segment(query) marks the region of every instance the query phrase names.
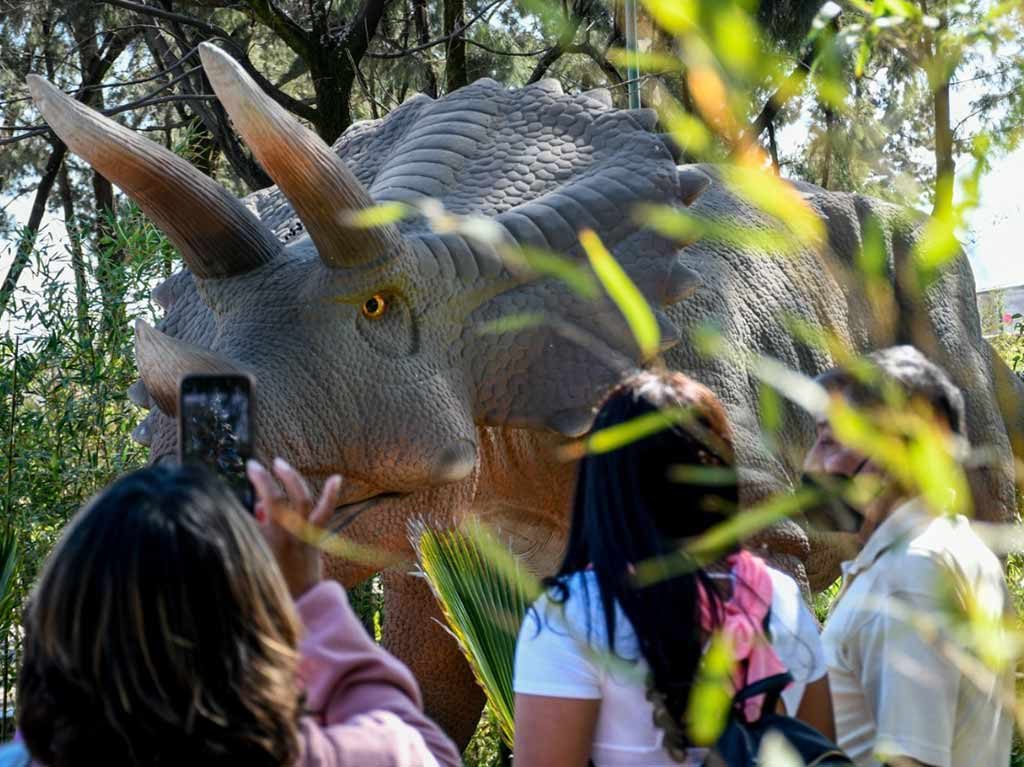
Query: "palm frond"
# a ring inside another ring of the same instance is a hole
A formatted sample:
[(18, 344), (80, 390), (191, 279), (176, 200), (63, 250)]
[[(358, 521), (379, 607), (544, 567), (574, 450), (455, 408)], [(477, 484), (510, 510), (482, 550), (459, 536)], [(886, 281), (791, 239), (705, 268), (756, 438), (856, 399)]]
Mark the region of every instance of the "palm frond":
[(421, 568), (442, 610), (450, 631), (459, 643), (500, 727), (503, 739), (511, 747), (513, 739), (514, 717), (513, 669), (515, 645), (520, 625), (528, 607), (540, 592), (540, 584), (524, 570), (512, 552), (479, 522), (474, 521), (457, 530), (437, 530), (423, 526), (414, 539)]

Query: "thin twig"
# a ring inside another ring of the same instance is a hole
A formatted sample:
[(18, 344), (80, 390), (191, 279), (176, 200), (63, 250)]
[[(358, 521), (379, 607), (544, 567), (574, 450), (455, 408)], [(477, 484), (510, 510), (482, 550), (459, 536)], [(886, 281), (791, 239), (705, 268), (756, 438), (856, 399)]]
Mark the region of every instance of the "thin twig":
[(151, 6), (126, 0), (101, 0), (103, 3), (135, 11), (143, 14), (176, 22), (197, 28), (212, 36), (230, 39), (230, 35), (224, 30), (216, 26), (183, 14), (176, 13)]
[[(146, 77), (133, 80), (110, 82), (112, 83), (81, 87), (67, 94), (76, 97), (80, 94), (113, 88), (144, 84), (170, 73), (198, 50), (198, 46), (195, 46), (171, 65)], [(31, 100), (31, 96), (22, 96), (0, 102), (0, 107), (18, 102)], [(195, 67), (191, 72), (196, 71), (200, 67)], [(8, 125), (0, 127), (10, 129)]]
[(466, 38), (464, 42), (496, 55), (512, 57), (534, 57), (548, 53), (552, 49), (551, 47), (535, 50), (537, 51), (505, 51), (493, 48), (470, 38)]
[[(176, 94), (155, 98), (144, 98), (115, 107), (100, 111), (104, 116), (111, 116), (126, 111), (166, 103), (199, 100), (214, 100), (218, 98), (213, 94), (199, 94), (191, 95)], [(46, 134), (50, 129), (46, 126), (40, 126), (18, 136), (6, 139), (0, 139), (0, 146), (11, 144), (29, 138)]]
[(486, 6), (466, 22), (455, 29), (451, 33), (406, 50), (392, 53), (376, 53), (368, 51), (365, 55), (370, 58), (379, 59), (399, 59), (413, 54), (448, 42), (464, 32), (487, 13), (508, 1), (509, 0), (495, 0)]

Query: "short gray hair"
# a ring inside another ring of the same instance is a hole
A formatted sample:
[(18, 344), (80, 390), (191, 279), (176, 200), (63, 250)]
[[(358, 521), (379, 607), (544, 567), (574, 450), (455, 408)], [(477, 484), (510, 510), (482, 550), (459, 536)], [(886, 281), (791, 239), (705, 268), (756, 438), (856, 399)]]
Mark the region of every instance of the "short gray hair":
[[(887, 380), (899, 386), (906, 396), (923, 398), (940, 414), (944, 416), (955, 433), (966, 436), (966, 422), (964, 398), (962, 393), (943, 369), (929, 360), (917, 349), (910, 345), (900, 345), (883, 349), (867, 355), (865, 359)], [(841, 392), (858, 404), (878, 403), (881, 399), (881, 392), (875, 387), (869, 386), (845, 368), (833, 368), (817, 376), (816, 381), (827, 389)]]

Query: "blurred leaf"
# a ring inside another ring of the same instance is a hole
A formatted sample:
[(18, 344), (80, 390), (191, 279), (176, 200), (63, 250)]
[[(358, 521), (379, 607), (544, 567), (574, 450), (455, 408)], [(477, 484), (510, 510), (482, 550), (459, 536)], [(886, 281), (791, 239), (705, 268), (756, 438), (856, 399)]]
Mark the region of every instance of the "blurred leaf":
[(670, 34), (679, 36), (691, 29), (696, 22), (698, 14), (698, 6), (691, 0), (642, 0), (644, 6), (658, 25)]
[(730, 140), (735, 140), (739, 133), (738, 125), (729, 107), (730, 103), (728, 91), (724, 82), (714, 68), (708, 65), (693, 66), (686, 74), (691, 97), (704, 120), (717, 132)]
[(855, 407), (841, 397), (833, 397), (829, 409), (829, 421), (838, 440), (862, 453), (897, 481), (904, 490), (921, 496), (933, 514), (970, 514), (971, 495), (968, 482), (955, 450), (953, 437), (937, 423), (935, 413), (918, 399), (907, 403), (900, 394), (890, 390), (885, 397), (886, 405), (868, 410)]
[(712, 746), (724, 731), (731, 707), (733, 692), (733, 672), (736, 663), (734, 650), (727, 636), (717, 630), (711, 637), (707, 650), (701, 660), (697, 678), (692, 688), (686, 714), (686, 721), (689, 737), (696, 746)]
[(792, 235), (778, 228), (770, 229), (752, 225), (747, 221), (738, 218), (710, 217), (684, 209), (661, 205), (639, 205), (635, 210), (636, 217), (644, 226), (648, 226), (667, 238), (676, 240), (681, 244), (689, 244), (699, 240), (709, 243), (717, 243), (751, 251), (751, 255), (770, 258), (778, 254), (784, 254), (793, 248), (794, 242)]
[(595, 299), (599, 294), (598, 285), (592, 273), (564, 256), (549, 250), (528, 246), (502, 248), (502, 256), (515, 266), (533, 271), (540, 275), (553, 277), (565, 283), (578, 295), (587, 299)]
[(280, 519), (281, 526), (297, 538), (335, 558), (352, 562), (357, 564), (393, 566), (405, 560), (406, 555), (369, 544), (363, 544), (329, 530), (325, 530), (311, 524), (296, 512), (285, 512)]
[(758, 387), (759, 399), (759, 407), (762, 429), (769, 434), (776, 434), (782, 426), (782, 403), (780, 397), (772, 387), (761, 381)]
[(921, 415), (907, 446), (907, 455), (916, 487), (932, 512), (938, 514), (970, 514), (971, 493), (967, 478), (962, 466), (950, 448), (949, 438), (934, 422), (931, 417)]
[(545, 323), (546, 317), (543, 313), (535, 312), (525, 312), (497, 318), (481, 324), (477, 327), (476, 332), (482, 335), (512, 333), (539, 326)]
[(937, 278), (941, 270), (960, 253), (960, 245), (955, 234), (956, 223), (952, 211), (939, 213), (930, 217), (923, 228), (914, 250), (914, 265), (918, 274), (920, 287), (926, 288)]
[(401, 202), (393, 201), (378, 204), (371, 207), (353, 211), (349, 210), (343, 211), (339, 214), (343, 223), (356, 228), (371, 228), (389, 225), (401, 220), (414, 213), (416, 209)]
[(736, 509), (724, 510), (725, 520), (707, 531), (677, 552), (636, 563), (633, 581), (639, 588), (690, 572), (703, 564), (716, 561), (722, 554), (779, 521), (798, 514), (820, 502), (823, 496), (822, 491), (811, 487), (804, 487), (791, 494), (780, 494), (738, 513)]
[(679, 58), (672, 55), (655, 51), (629, 51), (623, 48), (610, 48), (606, 54), (609, 61), (623, 68), (627, 67), (631, 62), (635, 62), (641, 71), (657, 73), (684, 71), (684, 62)]
[(582, 442), (567, 445), (563, 457), (576, 458), (584, 454), (599, 454), (608, 453), (669, 428), (693, 421), (693, 413), (692, 408), (665, 408), (638, 416), (628, 421), (601, 429), (590, 434)]
[(583, 229), (579, 235), (579, 240), (587, 255), (598, 279), (625, 318), (644, 360), (650, 358), (657, 354), (661, 338), (656, 318), (647, 301), (636, 286), (603, 244), (596, 233), (588, 229)]
[(507, 239), (507, 231), (491, 217), (473, 214), (454, 217), (455, 224), (453, 229), (467, 238), (496, 247), (503, 245)]
[(797, 751), (780, 732), (773, 730), (766, 733), (761, 742), (758, 756), (760, 764), (764, 767), (806, 767), (805, 763)]
[(635, 216), (639, 224), (653, 229), (664, 237), (680, 242), (691, 242), (701, 238), (707, 232), (704, 220), (688, 210), (667, 205), (653, 205), (648, 204), (639, 206), (635, 210)]
[(698, 484), (708, 486), (717, 486), (729, 487), (737, 485), (737, 474), (735, 469), (731, 467), (719, 466), (691, 465), (677, 465), (670, 467), (669, 474), (670, 481), (686, 484)]
[(913, 19), (920, 18), (922, 14), (921, 8), (916, 4), (907, 0), (876, 0), (879, 9), (901, 19)]
[(864, 75), (871, 56), (871, 47), (867, 38), (864, 38), (858, 48), (857, 54), (854, 67), (854, 74), (857, 79), (861, 79)]
[(731, 166), (723, 169), (722, 179), (729, 189), (784, 225), (795, 236), (798, 245), (810, 248), (818, 248), (824, 244), (826, 235), (824, 222), (795, 188), (772, 173), (760, 168)]
[(829, 400), (828, 392), (811, 378), (789, 368), (775, 359), (761, 356), (752, 361), (753, 373), (762, 381), (772, 386), (777, 391), (815, 417), (823, 416), (827, 411)]
[(701, 561), (708, 561), (709, 556), (713, 558), (782, 520), (797, 514), (819, 501), (820, 493), (814, 489), (802, 488), (791, 494), (781, 494), (761, 502), (744, 510), (742, 514), (735, 514), (721, 524), (717, 525), (695, 539), (687, 548), (688, 552)]
[(861, 248), (857, 255), (857, 266), (862, 275), (869, 279), (879, 279), (888, 280), (889, 264), (884, 232), (881, 223), (876, 216), (869, 215), (863, 225), (862, 243)]
[(699, 118), (689, 112), (682, 109), (674, 97), (663, 86), (657, 88), (659, 121), (666, 127), (672, 139), (683, 152), (696, 156), (702, 156), (710, 150), (713, 138), (711, 133)]
[(760, 31), (755, 21), (737, 5), (725, 5), (714, 14), (713, 27), (716, 50), (727, 68), (745, 77), (752, 78), (759, 74), (763, 76), (769, 72), (761, 56)]

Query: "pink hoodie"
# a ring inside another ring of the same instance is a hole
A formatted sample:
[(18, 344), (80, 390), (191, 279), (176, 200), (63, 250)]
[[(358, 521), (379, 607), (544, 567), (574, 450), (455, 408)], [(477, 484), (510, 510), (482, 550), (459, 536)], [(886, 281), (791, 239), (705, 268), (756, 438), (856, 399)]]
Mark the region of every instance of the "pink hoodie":
[(306, 686), (306, 704), (310, 714), (301, 721), (303, 749), (300, 767), (453, 767), (462, 764), (460, 754), (450, 739), (423, 713), (420, 692), (411, 672), (398, 660), (373, 642), (349, 605), (343, 588), (335, 581), (323, 581), (301, 597), (296, 603), (307, 632), (300, 646), (302, 654), (301, 674)]
[[(411, 672), (398, 660), (373, 642), (349, 605), (344, 590), (336, 581), (322, 581), (296, 601), (306, 631), (300, 646), (302, 659), (300, 671), (306, 690), (306, 705), (310, 713), (300, 721), (302, 754), (297, 767), (457, 767), (462, 764), (459, 751), (441, 729), (423, 713), (420, 692)], [(0, 747), (0, 764), (19, 764), (15, 745)]]

